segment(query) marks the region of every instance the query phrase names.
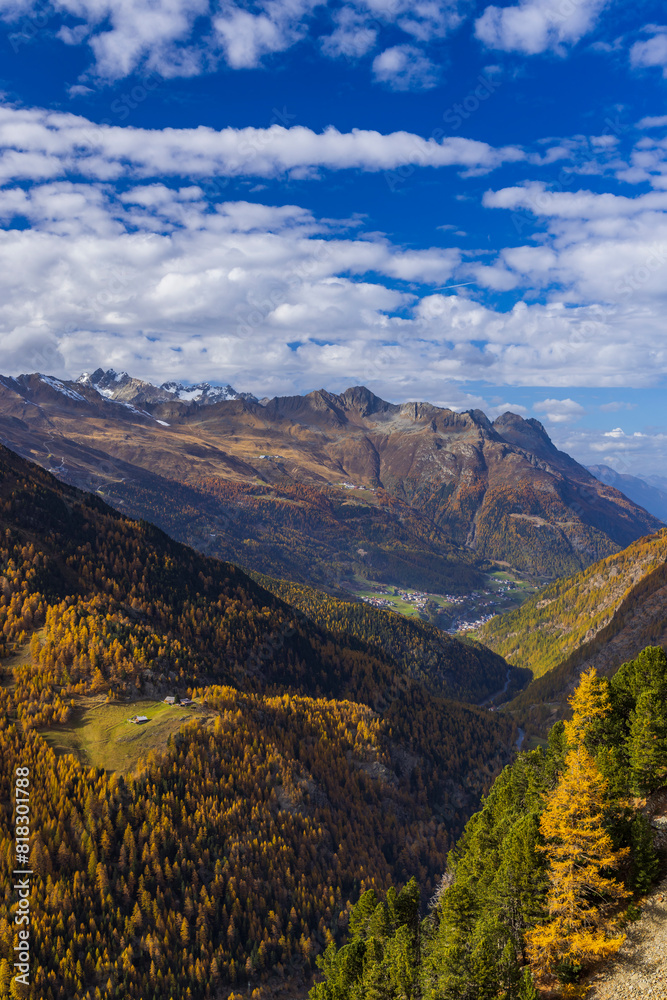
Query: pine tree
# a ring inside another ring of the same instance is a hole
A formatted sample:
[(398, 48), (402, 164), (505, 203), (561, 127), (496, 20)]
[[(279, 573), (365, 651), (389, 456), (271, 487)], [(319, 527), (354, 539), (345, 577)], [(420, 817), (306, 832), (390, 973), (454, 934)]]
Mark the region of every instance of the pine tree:
[(12, 975), (9, 964), (5, 958), (0, 959), (0, 998), (5, 998), (9, 996), (9, 988)]
[(658, 857), (655, 849), (651, 827), (648, 821), (642, 814), (638, 814), (632, 822), (631, 831), (632, 855), (632, 886), (641, 893), (646, 893), (658, 874), (660, 866)]
[(635, 709), (630, 715), (630, 732), (628, 740), (628, 749), (633, 787), (640, 793), (647, 793), (659, 787), (664, 781), (665, 772), (667, 768), (667, 720), (654, 691), (648, 689), (641, 692), (638, 696)]
[(538, 1000), (538, 996), (530, 969), (526, 967), (524, 969), (518, 993), (518, 1000)]
[(518, 963), (516, 950), (514, 944), (508, 940), (504, 948), (498, 963), (498, 977), (500, 986), (502, 991), (499, 996), (499, 1000), (516, 1000), (520, 987), (522, 976)]

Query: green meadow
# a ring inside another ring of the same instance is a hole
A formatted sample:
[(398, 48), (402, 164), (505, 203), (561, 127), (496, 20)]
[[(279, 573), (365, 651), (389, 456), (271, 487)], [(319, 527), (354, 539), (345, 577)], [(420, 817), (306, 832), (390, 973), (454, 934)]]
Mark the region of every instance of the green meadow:
[[(75, 709), (68, 724), (40, 732), (57, 753), (72, 753), (85, 765), (128, 774), (134, 770), (140, 759), (145, 758), (150, 751), (160, 751), (166, 747), (169, 736), (175, 734), (186, 721), (202, 717), (200, 708), (169, 706), (160, 701), (143, 700), (130, 703), (107, 703), (103, 701), (82, 705)], [(128, 722), (133, 715), (146, 715), (149, 722), (136, 725)]]

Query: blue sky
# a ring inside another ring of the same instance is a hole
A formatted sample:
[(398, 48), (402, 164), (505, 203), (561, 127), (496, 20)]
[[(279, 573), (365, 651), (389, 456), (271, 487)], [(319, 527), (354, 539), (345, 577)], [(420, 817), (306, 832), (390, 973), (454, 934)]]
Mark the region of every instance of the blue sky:
[(664, 468), (667, 446), (665, 314), (667, 303), (667, 30), (662, 3), (594, 0), (527, 0), (497, 5), (465, 0), (352, 0), (319, 5), (311, 0), (0, 0), (0, 346), (4, 373), (40, 370), (69, 378), (101, 364), (147, 378), (222, 381), (263, 395), (365, 384), (391, 400), (424, 399), (458, 408), (481, 407), (493, 416), (507, 408), (541, 420), (560, 446), (586, 463), (606, 462), (620, 471), (651, 474)]

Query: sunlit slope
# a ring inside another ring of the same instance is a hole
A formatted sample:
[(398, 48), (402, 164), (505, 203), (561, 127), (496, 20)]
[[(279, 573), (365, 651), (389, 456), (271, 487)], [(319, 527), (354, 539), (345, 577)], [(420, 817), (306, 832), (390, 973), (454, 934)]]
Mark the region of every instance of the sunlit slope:
[[(188, 997), (211, 1000), (211, 981), (227, 996), (263, 969), (282, 967), (287, 978), (309, 974), (317, 954), (346, 928), (347, 901), (367, 885), (385, 886), (418, 873), (428, 895), (434, 890), (450, 846), (500, 769), (511, 759), (517, 733), (513, 719), (441, 697), (443, 688), (421, 671), (405, 669), (385, 648), (340, 630), (330, 630), (260, 586), (235, 566), (200, 555), (145, 522), (131, 521), (0, 446), (0, 753), (5, 781), (18, 765), (30, 767), (33, 828), (35, 997), (68, 1000), (103, 985), (107, 998)], [(164, 705), (165, 694), (195, 695), (190, 720), (178, 727), (179, 709)], [(0, 809), (0, 844), (12, 843), (12, 815)], [(11, 895), (0, 901), (0, 929), (12, 922)], [(0, 851), (0, 869), (9, 885), (11, 851)], [(502, 660), (487, 653), (478, 663), (493, 662), (492, 684)], [(138, 712), (148, 717), (140, 731), (126, 721)], [(482, 651), (465, 647), (468, 666)]]
[(537, 679), (574, 654), (581, 647), (591, 645), (598, 637), (608, 643), (627, 623), (627, 615), (621, 613), (628, 602), (632, 607), (632, 616), (638, 618), (635, 639), (638, 651), (656, 638), (655, 631), (660, 628), (660, 608), (641, 622), (642, 599), (660, 589), (660, 573), (664, 571), (667, 555), (667, 529), (640, 539), (618, 553), (596, 563), (579, 573), (551, 584), (536, 594), (519, 609), (492, 620), (477, 632), (479, 639), (514, 665), (529, 668)]

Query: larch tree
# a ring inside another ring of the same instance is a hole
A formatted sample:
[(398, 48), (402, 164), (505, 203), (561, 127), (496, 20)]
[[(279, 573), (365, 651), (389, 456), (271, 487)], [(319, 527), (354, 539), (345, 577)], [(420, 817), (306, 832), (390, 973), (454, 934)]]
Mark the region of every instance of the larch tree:
[[(584, 964), (613, 954), (623, 944), (624, 936), (617, 930), (610, 912), (629, 895), (622, 884), (611, 874), (626, 859), (629, 849), (614, 850), (613, 842), (604, 825), (608, 801), (608, 786), (585, 742), (590, 727), (610, 710), (606, 686), (592, 669), (584, 675), (571, 701), (574, 717), (564, 726), (568, 746), (564, 770), (548, 800), (539, 823), (548, 863), (549, 885), (546, 904), (547, 920), (526, 934), (528, 957), (539, 980), (552, 981), (557, 976), (563, 980), (576, 977), (577, 972)], [(577, 987), (566, 986), (565, 995), (577, 996)]]

